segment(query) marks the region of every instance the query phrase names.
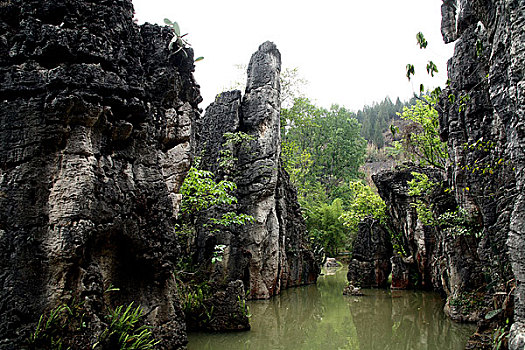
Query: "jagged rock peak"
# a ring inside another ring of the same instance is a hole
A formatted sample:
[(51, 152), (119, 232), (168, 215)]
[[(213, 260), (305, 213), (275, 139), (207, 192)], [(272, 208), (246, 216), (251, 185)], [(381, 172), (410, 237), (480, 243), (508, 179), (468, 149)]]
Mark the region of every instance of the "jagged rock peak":
[(452, 42), (456, 40), (456, 17), (457, 7), (456, 0), (444, 0), (441, 9), (442, 20), (441, 23), (441, 31), (444, 42), (448, 43)]
[(258, 51), (253, 54), (249, 63), (247, 73), (248, 78), (246, 88), (247, 92), (262, 87), (268, 87), (280, 90), (279, 79), (281, 67), (281, 56), (275, 44), (269, 41), (267, 41), (260, 45)]
[(239, 90), (220, 94), (214, 103), (207, 108), (205, 116), (199, 121), (198, 152), (203, 154), (202, 165), (220, 177), (224, 175), (220, 169), (218, 155), (225, 141), (224, 134), (228, 132), (245, 132), (254, 139), (247, 145), (238, 145), (230, 149), (236, 158), (234, 169), (228, 172), (237, 185), (238, 211), (255, 217), (255, 222), (213, 235), (204, 230), (199, 230), (197, 244), (201, 247), (199, 255), (203, 261), (212, 244), (225, 244), (228, 252), (226, 273), (231, 280), (241, 279), (251, 298), (266, 298), (278, 294), (285, 287), (315, 282), (319, 269), (311, 251), (307, 247), (306, 231), (294, 189), (280, 163), (280, 86), (279, 81), (281, 60), (279, 51), (273, 43), (265, 41), (252, 56), (248, 69), (248, 78), (246, 92), (242, 98)]

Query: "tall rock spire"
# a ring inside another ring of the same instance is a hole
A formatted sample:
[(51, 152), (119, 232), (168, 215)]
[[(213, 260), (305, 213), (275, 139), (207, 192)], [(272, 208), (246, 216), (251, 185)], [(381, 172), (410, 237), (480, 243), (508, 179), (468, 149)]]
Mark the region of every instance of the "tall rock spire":
[(295, 191), (280, 163), (280, 82), (281, 56), (275, 45), (270, 42), (264, 42), (252, 56), (248, 69), (248, 78), (244, 97), (237, 91), (222, 93), (206, 111), (204, 118), (200, 121), (198, 133), (199, 137), (198, 147), (202, 150), (203, 158), (202, 165), (217, 173), (221, 172), (218, 166), (217, 154), (225, 140), (224, 136), (225, 132), (243, 132), (251, 136), (252, 140), (246, 145), (236, 147), (233, 152), (236, 156), (235, 169), (229, 173), (237, 185), (238, 211), (253, 216), (256, 222), (214, 234), (201, 229), (197, 240), (204, 252), (206, 246), (212, 244), (223, 244), (227, 245), (225, 262), (228, 278), (242, 280), (251, 298), (267, 298), (277, 294), (286, 287), (315, 282), (319, 270), (312, 253), (308, 248), (305, 225), (301, 215)]

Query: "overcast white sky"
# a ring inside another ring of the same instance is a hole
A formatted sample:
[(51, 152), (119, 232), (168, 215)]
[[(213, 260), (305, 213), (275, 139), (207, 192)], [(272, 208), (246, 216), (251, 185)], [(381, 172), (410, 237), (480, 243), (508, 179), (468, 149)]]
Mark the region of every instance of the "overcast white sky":
[[(187, 38), (194, 48), (196, 57), (205, 56), (204, 60), (196, 63), (195, 77), (200, 86), (204, 102), (199, 106), (205, 109), (218, 93), (231, 86), (239, 75), (235, 64), (246, 64), (261, 43), (267, 40), (273, 41), (281, 52), (283, 67), (298, 68), (300, 75), (309, 82), (305, 89), (305, 95), (318, 104), (327, 107), (334, 103), (356, 110), (388, 96), (394, 101), (398, 96), (403, 100), (410, 98), (414, 92), (418, 92), (420, 82), (427, 87), (443, 86), (446, 80), (446, 62), (452, 54), (453, 45), (444, 45), (440, 33), (440, 12), (441, 0), (314, 0), (267, 0), (263, 1), (241, 0), (133, 0), (139, 23), (148, 22), (162, 24), (165, 17), (178, 22), (183, 33), (189, 33)], [(436, 63), (440, 71), (437, 78), (428, 79), (425, 67), (429, 58)], [(421, 50), (417, 47), (416, 34), (419, 30), (423, 32), (429, 43), (427, 50)], [(409, 83), (405, 76), (405, 67), (408, 62), (416, 66), (416, 77)]]

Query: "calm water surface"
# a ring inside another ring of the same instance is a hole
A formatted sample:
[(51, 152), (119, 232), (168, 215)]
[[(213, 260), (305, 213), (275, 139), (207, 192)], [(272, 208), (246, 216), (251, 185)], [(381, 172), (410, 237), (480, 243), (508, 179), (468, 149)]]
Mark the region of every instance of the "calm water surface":
[(342, 296), (342, 290), (346, 283), (346, 269), (341, 269), (334, 274), (321, 276), (317, 285), (289, 289), (284, 291), (281, 295), (268, 300), (249, 302), (252, 330), (245, 332), (217, 334), (197, 333), (189, 333), (189, 350), (286, 349), (347, 350), (413, 350), (446, 350), (463, 349), (468, 336), (475, 331), (474, 326), (454, 323), (444, 316), (442, 309), (443, 303), (438, 294), (427, 292), (372, 290), (363, 290), (366, 296), (356, 297)]

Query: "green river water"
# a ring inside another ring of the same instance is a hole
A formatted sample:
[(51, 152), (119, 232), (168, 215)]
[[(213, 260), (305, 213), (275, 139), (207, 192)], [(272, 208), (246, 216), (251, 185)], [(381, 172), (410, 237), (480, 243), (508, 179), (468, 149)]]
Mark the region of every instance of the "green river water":
[(338, 350), (413, 350), (446, 350), (463, 349), (469, 335), (475, 331), (474, 326), (456, 323), (447, 318), (442, 311), (443, 302), (438, 294), (429, 292), (377, 290), (373, 289), (363, 290), (365, 296), (355, 297), (341, 295), (346, 282), (346, 269), (341, 269), (333, 274), (320, 275), (317, 285), (294, 288), (286, 290), (280, 295), (269, 300), (249, 301), (252, 330), (244, 332), (222, 333), (189, 333), (188, 350), (282, 349), (286, 350), (305, 349)]

